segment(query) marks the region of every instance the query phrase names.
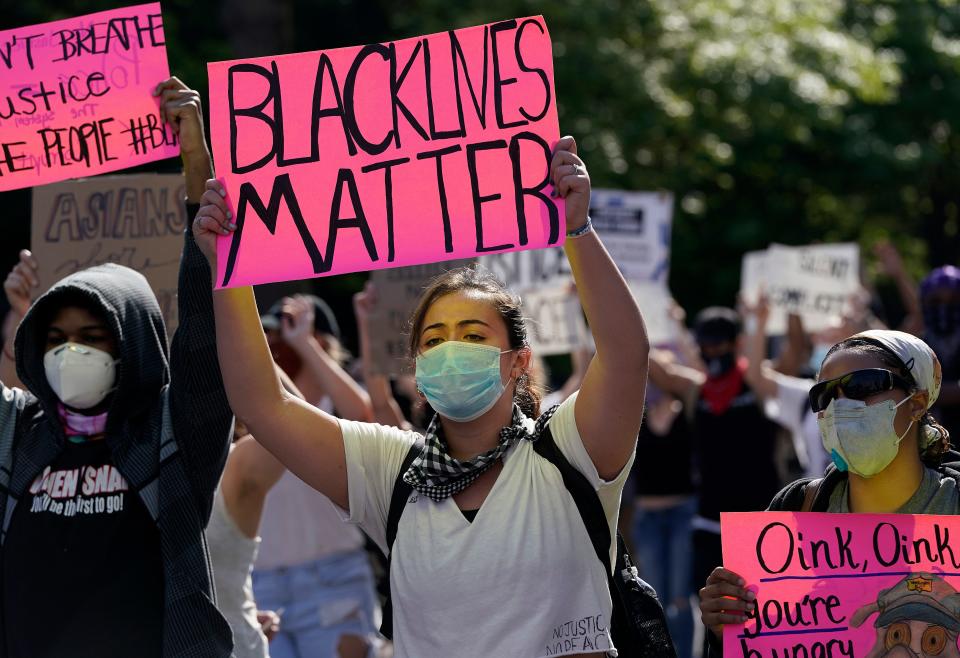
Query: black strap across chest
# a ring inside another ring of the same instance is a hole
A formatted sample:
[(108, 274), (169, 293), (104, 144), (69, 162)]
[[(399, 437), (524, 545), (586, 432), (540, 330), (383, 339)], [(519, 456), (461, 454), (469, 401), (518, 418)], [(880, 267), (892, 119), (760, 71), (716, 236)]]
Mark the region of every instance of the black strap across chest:
[[(573, 498), (587, 531), (597, 557), (603, 565), (608, 578), (612, 571), (610, 556), (611, 536), (607, 519), (598, 495), (589, 480), (566, 459), (554, 441), (549, 426), (545, 426), (533, 444), (534, 451), (552, 464), (559, 470), (565, 486)], [(400, 519), (413, 491), (412, 487), (403, 480), (403, 476), (423, 449), (423, 444), (419, 442), (411, 446), (400, 468), (393, 487), (386, 523), (386, 540), (387, 554), (386, 577), (389, 584), (393, 548)], [(392, 638), (392, 593), (388, 593), (383, 609), (381, 632), (386, 638)]]

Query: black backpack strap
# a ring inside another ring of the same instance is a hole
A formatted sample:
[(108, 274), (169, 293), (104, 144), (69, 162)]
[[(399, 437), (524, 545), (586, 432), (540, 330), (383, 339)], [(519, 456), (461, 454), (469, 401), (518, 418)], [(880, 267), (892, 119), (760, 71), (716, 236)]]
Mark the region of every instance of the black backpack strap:
[(586, 477), (570, 463), (560, 451), (553, 438), (549, 426), (544, 426), (533, 444), (534, 450), (558, 469), (562, 477), (564, 485), (571, 495), (581, 516), (598, 558), (605, 567), (608, 579), (613, 572), (610, 560), (611, 535), (607, 519), (598, 495)]
[(411, 445), (404, 459), (394, 482), (387, 518), (385, 533), (386, 537), (386, 561), (385, 578), (387, 585), (387, 596), (382, 609), (382, 619), (380, 631), (386, 638), (392, 639), (392, 594), (390, 590), (390, 570), (392, 558), (392, 548), (397, 535), (398, 525), (413, 488), (402, 478), (418, 456), (422, 453), (424, 445), (423, 441), (418, 441)]

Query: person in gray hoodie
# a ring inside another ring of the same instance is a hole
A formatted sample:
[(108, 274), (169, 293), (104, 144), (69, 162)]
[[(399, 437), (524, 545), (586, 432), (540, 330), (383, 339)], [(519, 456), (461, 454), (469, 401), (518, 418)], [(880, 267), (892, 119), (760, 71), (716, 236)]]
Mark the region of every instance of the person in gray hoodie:
[[(217, 363), (210, 270), (189, 228), (211, 166), (203, 135), (199, 95), (174, 78), (157, 86), (161, 114), (180, 137), (186, 180), (187, 206), (176, 231), (186, 228), (179, 278), (179, 325), (170, 347), (157, 299), (141, 273), (110, 263), (83, 270), (60, 281), (28, 307), (14, 341), (16, 370), (24, 389), (1, 386), (0, 395), (0, 655), (8, 658), (81, 657), (227, 657), (232, 651), (232, 633), (216, 606), (203, 530), (210, 516), (214, 492), (226, 459), (233, 422)], [(27, 287), (35, 283), (30, 253), (24, 253), (18, 276)], [(17, 292), (8, 277), (7, 293)]]

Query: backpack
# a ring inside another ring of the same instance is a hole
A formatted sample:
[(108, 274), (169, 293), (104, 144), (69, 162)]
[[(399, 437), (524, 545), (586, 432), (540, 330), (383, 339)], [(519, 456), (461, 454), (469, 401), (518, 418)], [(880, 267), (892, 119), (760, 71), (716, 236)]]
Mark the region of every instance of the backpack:
[[(676, 658), (676, 652), (669, 634), (663, 609), (653, 588), (640, 578), (621, 536), (617, 532), (616, 571), (611, 570), (609, 549), (611, 542), (609, 526), (598, 495), (586, 477), (571, 465), (558, 448), (547, 425), (533, 443), (535, 452), (550, 462), (559, 470), (566, 488), (575, 502), (598, 558), (604, 566), (613, 605), (613, 612), (610, 627), (612, 638), (620, 656), (642, 656), (646, 658)], [(419, 442), (410, 447), (395, 481), (389, 507), (386, 527), (387, 557), (386, 579), (389, 586), (391, 556), (400, 518), (413, 488), (403, 480), (403, 476), (423, 449), (423, 444)], [(380, 631), (386, 637), (392, 639), (392, 602), (389, 592), (383, 608), (383, 618)]]
[[(772, 511), (827, 512), (832, 492), (837, 485), (847, 475), (830, 464), (822, 478), (797, 480), (786, 487), (776, 495), (767, 510)], [(960, 492), (960, 454), (951, 448), (942, 455), (940, 464), (935, 468), (942, 477), (953, 477)]]

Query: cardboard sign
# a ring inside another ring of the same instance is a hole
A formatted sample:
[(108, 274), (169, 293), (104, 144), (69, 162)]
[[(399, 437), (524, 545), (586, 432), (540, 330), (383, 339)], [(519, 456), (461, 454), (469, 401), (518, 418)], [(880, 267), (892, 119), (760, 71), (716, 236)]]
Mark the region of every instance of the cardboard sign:
[(521, 296), (523, 314), (528, 321), (528, 339), (535, 353), (543, 356), (569, 353), (587, 344), (588, 332), (579, 300), (570, 290), (573, 280), (569, 262), (561, 247), (490, 255), (481, 257), (477, 261), (487, 268), (513, 292)]
[(528, 340), (534, 353), (543, 356), (558, 354), (568, 354), (587, 344), (587, 329), (579, 299), (566, 284), (560, 287), (544, 288), (531, 288), (521, 295), (521, 308), (527, 323)]
[(66, 276), (82, 269), (110, 262), (130, 267), (146, 277), (158, 298), (169, 338), (177, 326), (177, 290), (179, 265), (187, 219), (183, 200), (185, 193), (182, 175), (143, 174), (127, 176), (107, 176), (34, 188), (32, 205), (31, 248), (40, 266), (38, 296)]
[(672, 194), (664, 192), (634, 192), (600, 189), (594, 189), (591, 194), (590, 216), (597, 231), (625, 279), (630, 281), (666, 283), (668, 278), (673, 198)]
[(478, 262), (489, 270), (510, 289), (516, 292), (524, 292), (534, 288), (548, 287), (555, 288), (561, 287), (573, 281), (569, 263), (563, 248), (549, 248), (489, 255), (478, 258)]
[(450, 270), (471, 264), (473, 260), (459, 260), (415, 266), (377, 270), (370, 275), (377, 291), (377, 306), (369, 321), (369, 325), (372, 353), (371, 357), (374, 372), (391, 376), (412, 373), (409, 360), (408, 340), (410, 328), (409, 321), (423, 291), (434, 278)]
[(551, 42), (543, 17), (530, 17), (382, 44), (209, 64), (211, 136), (217, 170), (225, 184), (238, 229), (218, 242), (218, 285), (224, 287), (298, 279), (471, 257), (483, 253), (537, 248), (561, 243), (565, 233), (563, 204), (550, 196), (549, 165), (559, 132), (555, 103)]
[(780, 335), (786, 332), (788, 313), (799, 314), (807, 331), (816, 332), (837, 324), (850, 306), (851, 299), (861, 288), (859, 269), (859, 247), (855, 244), (840, 243), (799, 247), (772, 245), (766, 252), (750, 252), (744, 258), (741, 273), (741, 293), (749, 304), (755, 303), (762, 288), (772, 308), (767, 330), (769, 335)]
[(154, 88), (169, 76), (160, 3), (150, 3), (0, 32), (0, 192), (123, 169), (178, 155), (178, 141), (159, 115), (160, 99), (151, 95)]
[(800, 656), (812, 658), (879, 658), (887, 656), (957, 657), (960, 625), (960, 518), (954, 516), (827, 514), (762, 512), (721, 514), (721, 526), (724, 566), (739, 574), (756, 594), (756, 610), (746, 624), (724, 626), (724, 656), (728, 658), (776, 658)]

